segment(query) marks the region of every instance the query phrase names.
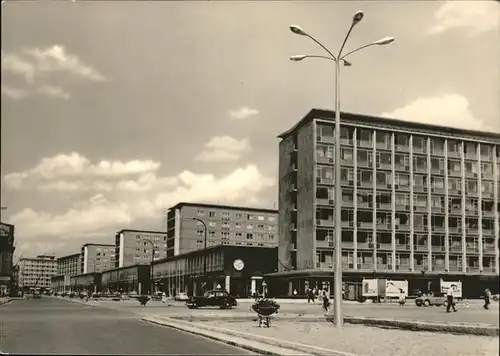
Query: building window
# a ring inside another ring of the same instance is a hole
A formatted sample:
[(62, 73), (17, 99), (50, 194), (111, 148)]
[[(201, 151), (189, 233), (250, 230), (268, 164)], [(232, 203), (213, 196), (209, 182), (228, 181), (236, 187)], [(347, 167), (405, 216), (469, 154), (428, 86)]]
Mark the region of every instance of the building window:
[(268, 219), (269, 222), (275, 222), (276, 220), (277, 219), (273, 216), (270, 216)]
[(204, 231), (202, 230), (197, 230), (197, 236), (203, 236), (204, 235)]
[(242, 227), (241, 223), (237, 222), (235, 225), (236, 228), (241, 228)]
[(242, 214), (240, 213), (236, 213), (236, 218), (237, 220), (241, 220), (242, 218)]
[(242, 233), (238, 232), (234, 235), (238, 238), (241, 238), (242, 237)]
[(246, 235), (247, 240), (253, 240), (254, 236), (253, 238), (253, 234), (249, 233)]
[(215, 231), (209, 231), (209, 234), (207, 234), (211, 237), (215, 237), (216, 234)]
[(199, 216), (203, 216), (204, 214), (204, 210), (200, 209), (197, 210), (197, 215)]
[(247, 220), (253, 220), (253, 218), (254, 218), (252, 214), (247, 214)]
[(248, 224), (247, 227), (247, 229), (253, 229), (253, 224)]
[(208, 216), (211, 217), (215, 217), (216, 216), (216, 212), (214, 211), (209, 211), (209, 212)]
[(208, 226), (211, 227), (216, 227), (216, 223), (211, 221), (212, 222), (208, 222)]

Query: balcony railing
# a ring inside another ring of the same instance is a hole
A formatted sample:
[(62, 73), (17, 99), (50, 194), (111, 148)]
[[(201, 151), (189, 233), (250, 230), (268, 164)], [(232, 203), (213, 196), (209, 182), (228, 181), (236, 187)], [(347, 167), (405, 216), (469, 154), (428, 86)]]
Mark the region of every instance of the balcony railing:
[(449, 149), (447, 153), (447, 155), (448, 157), (459, 158), (461, 155), (460, 151), (454, 151)]
[(418, 264), (420, 263), (415, 262), (414, 267), (416, 271), (427, 271), (429, 267), (428, 263)]
[(392, 264), (389, 264), (377, 263), (377, 267), (376, 265), (378, 271), (392, 271)]
[(333, 261), (331, 262), (319, 262), (321, 263), (317, 264), (318, 268), (323, 269), (333, 269), (334, 267), (334, 263)]
[(366, 242), (361, 242), (357, 243), (357, 246), (358, 250), (361, 249), (372, 249), (372, 247), (370, 247), (370, 243)]
[(445, 226), (432, 226), (432, 231), (437, 232), (444, 232), (445, 230)]
[(358, 270), (368, 270), (372, 271), (374, 270), (374, 266), (373, 263), (359, 263), (357, 267), (358, 267)]
[(477, 246), (466, 246), (466, 252), (471, 253), (479, 253), (479, 246), (475, 245)]
[(317, 219), (316, 221), (317, 225), (322, 226), (334, 226), (334, 220), (332, 219), (324, 220), (326, 219)]
[(463, 248), (460, 244), (460, 246), (450, 246), (450, 252), (461, 253), (463, 252)]
[(493, 210), (484, 210), (482, 211), (483, 215), (484, 216), (493, 217), (495, 215), (495, 211)]
[(388, 230), (392, 229), (391, 223), (387, 222), (388, 223), (378, 223), (376, 224), (376, 228), (382, 230)]
[(335, 244), (333, 241), (316, 240), (316, 247), (325, 248), (334, 248)]
[(357, 142), (359, 147), (366, 147), (370, 148), (373, 147), (373, 143), (372, 141), (362, 140), (358, 140)]
[(494, 230), (492, 229), (487, 229), (483, 228), (482, 231), (482, 235), (485, 236), (494, 236)]
[(468, 234), (472, 234), (476, 235), (479, 234), (479, 229), (475, 227), (466, 227), (466, 231)]
[(365, 229), (369, 229), (373, 228), (373, 222), (358, 222), (358, 227), (361, 228)]
[(468, 266), (467, 269), (467, 273), (478, 273), (480, 270), (479, 266)]
[(427, 252), (428, 250), (428, 245), (426, 244), (424, 245), (415, 245), (414, 248), (415, 251), (423, 251)]
[(409, 263), (406, 263), (402, 264), (397, 264), (396, 266), (396, 270), (401, 271), (409, 271), (411, 267)]
[(495, 254), (495, 248), (494, 244), (484, 244), (483, 242), (483, 253), (490, 254)]
[(485, 266), (487, 267), (483, 267), (483, 273), (494, 273), (495, 271), (495, 267)]
[(410, 249), (410, 245), (408, 244), (396, 244), (396, 251), (409, 251)]
[(390, 243), (381, 243), (377, 244), (377, 250), (392, 250), (392, 244)]
[(444, 246), (431, 246), (432, 250), (432, 252), (442, 252), (446, 251), (446, 247)]
[(462, 266), (458, 264), (454, 265), (450, 264), (449, 268), (449, 272), (461, 272), (462, 270)]

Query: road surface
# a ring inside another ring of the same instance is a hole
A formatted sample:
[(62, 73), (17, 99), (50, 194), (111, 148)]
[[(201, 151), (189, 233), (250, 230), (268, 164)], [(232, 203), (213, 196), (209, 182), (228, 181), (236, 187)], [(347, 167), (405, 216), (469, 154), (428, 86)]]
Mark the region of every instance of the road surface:
[[(342, 308), (345, 316), (380, 318), (415, 320), (421, 321), (434, 322), (469, 323), (478, 324), (499, 325), (499, 308), (498, 303), (492, 304), (490, 310), (484, 310), (481, 304), (471, 305), (468, 309), (462, 304), (458, 304), (458, 313), (447, 314), (444, 307), (418, 307), (410, 303), (401, 308), (397, 303), (377, 304), (360, 303), (350, 304), (345, 303)], [(118, 310), (125, 311), (139, 315), (157, 314), (174, 316), (205, 315), (217, 314), (222, 315), (247, 315), (254, 316), (256, 312), (250, 311), (251, 303), (245, 302), (231, 310), (219, 310), (219, 308), (203, 308), (191, 310), (187, 309), (183, 303), (171, 303), (170, 307), (155, 301), (148, 303), (146, 307), (141, 307), (136, 300), (121, 302), (104, 301), (91, 303)], [(321, 304), (317, 302), (309, 304), (281, 304), (280, 315), (284, 316), (290, 314), (316, 315), (320, 316), (324, 315)]]
[(171, 329), (159, 327), (139, 321), (137, 316), (127, 312), (88, 306), (51, 298), (40, 298), (42, 299), (17, 300), (0, 307), (0, 350), (5, 353), (35, 354), (39, 353), (56, 354), (183, 354), (200, 355), (204, 354), (249, 355), (253, 353), (204, 338)]

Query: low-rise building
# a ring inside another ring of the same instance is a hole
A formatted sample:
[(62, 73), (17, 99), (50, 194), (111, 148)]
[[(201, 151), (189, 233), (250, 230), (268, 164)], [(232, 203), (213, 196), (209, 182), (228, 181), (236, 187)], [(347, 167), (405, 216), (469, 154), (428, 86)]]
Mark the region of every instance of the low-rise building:
[(6, 295), (10, 293), (11, 286), (11, 282), (13, 277), (13, 254), (15, 249), (14, 244), (14, 225), (4, 223), (0, 223), (0, 296)]

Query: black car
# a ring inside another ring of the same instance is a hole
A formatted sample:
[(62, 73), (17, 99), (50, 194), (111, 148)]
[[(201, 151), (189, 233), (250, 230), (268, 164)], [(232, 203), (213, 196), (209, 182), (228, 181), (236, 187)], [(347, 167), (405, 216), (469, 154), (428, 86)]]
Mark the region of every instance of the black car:
[(219, 307), (222, 309), (230, 309), (233, 307), (237, 306), (237, 302), (235, 298), (229, 295), (227, 291), (215, 290), (206, 291), (203, 296), (196, 296), (190, 297), (186, 303), (187, 307), (191, 309), (202, 307)]

